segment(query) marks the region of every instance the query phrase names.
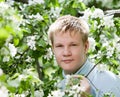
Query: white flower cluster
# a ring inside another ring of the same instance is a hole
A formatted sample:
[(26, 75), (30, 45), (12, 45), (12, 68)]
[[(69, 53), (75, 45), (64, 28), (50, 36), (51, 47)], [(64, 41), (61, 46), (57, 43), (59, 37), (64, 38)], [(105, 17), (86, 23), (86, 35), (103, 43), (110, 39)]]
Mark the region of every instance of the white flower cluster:
[[(100, 18), (101, 19), (101, 23), (100, 26), (103, 25), (109, 27), (114, 27), (113, 15), (106, 16), (103, 11), (104, 10), (98, 9), (100, 8), (95, 8), (94, 12), (93, 10), (92, 12), (90, 8), (89, 8), (85, 10), (84, 13), (83, 17), (82, 18), (87, 21), (91, 18)], [(95, 23), (96, 24), (97, 20)], [(99, 28), (100, 27), (98, 27), (98, 28)], [(97, 27), (97, 26), (96, 26), (96, 27)]]
[[(8, 94), (9, 96), (8, 92), (8, 90), (3, 84), (2, 86), (2, 82), (0, 82), (0, 97), (9, 97)], [(4, 75), (3, 74), (3, 71), (0, 67), (0, 76)]]
[(45, 19), (38, 13), (35, 15), (33, 15), (27, 16), (31, 19), (35, 19), (39, 21), (41, 21)]
[(0, 76), (3, 75), (3, 71), (0, 67)]
[(61, 90), (59, 89), (52, 91), (51, 92), (48, 96), (49, 97), (81, 97), (82, 92), (84, 91), (84, 87), (81, 87), (80, 84), (80, 80), (81, 76), (78, 77), (80, 78), (75, 78), (74, 75), (67, 75), (66, 78), (66, 84), (65, 82), (66, 86), (64, 90)]
[(103, 71), (104, 71), (108, 70), (108, 66), (105, 64), (100, 64), (97, 66), (100, 72)]
[(53, 54), (51, 48), (47, 49), (47, 53), (48, 54), (44, 55), (44, 58), (48, 60), (52, 58)]
[(18, 97), (26, 97), (25, 94), (16, 94), (13, 96)]
[(5, 86), (1, 86), (0, 89), (0, 96), (3, 97), (9, 97), (8, 90)]
[[(39, 81), (38, 75), (34, 68), (28, 68), (30, 69), (25, 69), (22, 74), (16, 73), (17, 74), (13, 75), (13, 79), (11, 78), (7, 80), (8, 85), (12, 87), (19, 88), (21, 83), (21, 81), (25, 81), (29, 78), (33, 79), (32, 80), (31, 85), (34, 85), (32, 86), (39, 84), (39, 85), (44, 83), (40, 80)], [(21, 94), (13, 93), (8, 93), (11, 95), (13, 95), (9, 97), (27, 97), (30, 93), (30, 91), (28, 90), (24, 90)], [(44, 95), (44, 94), (43, 90), (40, 86), (39, 89), (34, 91), (34, 97), (43, 97)], [(2, 97), (4, 97), (3, 95)]]
[(104, 25), (108, 27), (114, 27), (115, 25), (114, 24), (113, 15), (109, 15), (111, 16), (106, 16), (103, 18), (104, 22), (103, 26)]
[[(9, 4), (6, 2), (7, 3), (3, 2), (0, 2), (0, 12), (1, 18), (3, 18), (6, 22), (7, 24), (5, 25), (7, 25), (11, 24), (9, 25), (15, 29), (13, 30), (16, 30), (15, 34), (16, 33), (20, 31), (20, 28), (19, 27), (23, 20), (22, 19), (22, 15), (21, 15), (17, 13), (17, 16), (16, 13), (17, 12), (13, 7), (9, 6), (11, 5)], [(3, 24), (3, 21), (2, 21), (0, 25), (1, 26), (3, 26), (2, 22)], [(9, 32), (8, 31), (8, 33), (9, 33)]]
[(14, 45), (14, 44), (9, 43), (7, 44), (6, 45), (6, 46), (1, 48), (0, 51), (2, 56), (3, 54), (3, 62), (8, 62), (10, 59), (10, 57), (15, 57), (15, 56), (17, 53), (17, 49)]
[(29, 56), (28, 55), (25, 61), (29, 63), (33, 62), (34, 59)]
[(36, 3), (40, 4), (43, 4), (44, 2), (44, 0), (28, 0), (29, 2), (28, 1), (29, 5), (38, 4)]
[[(115, 35), (116, 31), (116, 30), (114, 22), (113, 15), (105, 15), (103, 11), (103, 10), (96, 8), (89, 9), (91, 8), (89, 8), (84, 11), (84, 14), (82, 18), (88, 22), (91, 29), (89, 30), (91, 31), (90, 36), (96, 37), (97, 39), (97, 34), (99, 34), (98, 38), (99, 39), (95, 41), (94, 39), (90, 37), (89, 39), (90, 47), (90, 52), (92, 52), (94, 53), (89, 56), (91, 60), (92, 58), (93, 60), (91, 61), (95, 62), (94, 58), (100, 59), (103, 55), (106, 55), (106, 58), (112, 58), (115, 53), (117, 56), (117, 57), (113, 59), (118, 59), (118, 60), (120, 59), (119, 54), (120, 56), (120, 49), (119, 51), (120, 47), (118, 41), (120, 40), (116, 34)], [(96, 48), (95, 47), (95, 46), (99, 48), (98, 49)], [(97, 51), (97, 55), (96, 53)]]
[(95, 49), (96, 44), (94, 38), (90, 37), (89, 37), (88, 41), (89, 39), (89, 45), (90, 43), (89, 47), (93, 52)]
[[(34, 94), (35, 97), (43, 97), (44, 95), (44, 93), (42, 89), (40, 90), (36, 90)], [(59, 96), (58, 95), (58, 97), (59, 97)]]
[(62, 8), (58, 7), (55, 8), (51, 7), (51, 12), (50, 10), (51, 13), (49, 14), (51, 14), (53, 18), (58, 18), (60, 15), (60, 11), (61, 13)]
[(36, 45), (35, 47), (36, 43), (36, 40), (35, 42), (36, 36), (35, 35), (33, 36), (27, 36), (27, 45), (31, 48), (29, 49), (36, 50)]
[(0, 5), (0, 10), (1, 8), (0, 13), (2, 13), (10, 7), (9, 5), (3, 2), (1, 2)]
[(115, 37), (114, 42), (114, 46), (116, 51), (117, 57), (120, 63), (120, 37), (116, 36)]
[(17, 53), (17, 49), (14, 45), (14, 44), (9, 43), (8, 46), (10, 53), (10, 54), (13, 58)]
[(51, 94), (48, 95), (48, 97), (64, 97), (65, 93), (59, 89), (58, 90), (52, 91)]

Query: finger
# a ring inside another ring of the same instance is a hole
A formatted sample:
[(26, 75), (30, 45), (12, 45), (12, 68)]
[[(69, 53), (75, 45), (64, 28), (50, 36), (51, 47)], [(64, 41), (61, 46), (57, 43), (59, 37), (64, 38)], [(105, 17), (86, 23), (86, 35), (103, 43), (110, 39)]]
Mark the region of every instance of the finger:
[(78, 78), (82, 79), (84, 77), (81, 75), (73, 75), (74, 78)]

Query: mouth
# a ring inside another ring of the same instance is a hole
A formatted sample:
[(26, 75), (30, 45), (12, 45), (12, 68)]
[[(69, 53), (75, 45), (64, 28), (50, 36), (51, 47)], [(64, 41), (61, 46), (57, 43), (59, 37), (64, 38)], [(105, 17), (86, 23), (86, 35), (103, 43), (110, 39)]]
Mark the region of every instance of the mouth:
[(74, 60), (72, 59), (64, 59), (66, 60), (62, 60), (63, 62), (67, 64), (72, 62)]

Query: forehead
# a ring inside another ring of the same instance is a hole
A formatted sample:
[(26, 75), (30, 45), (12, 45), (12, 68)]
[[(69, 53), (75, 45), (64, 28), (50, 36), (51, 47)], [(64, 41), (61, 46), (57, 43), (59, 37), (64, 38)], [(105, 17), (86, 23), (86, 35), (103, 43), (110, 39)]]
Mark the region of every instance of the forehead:
[(61, 36), (59, 37), (64, 36), (66, 35), (70, 37), (81, 36), (81, 34), (77, 31), (72, 30), (68, 30), (66, 31), (59, 31), (53, 34), (55, 35), (52, 36), (56, 37), (54, 36)]
[(75, 42), (82, 41), (82, 37), (80, 33), (68, 32), (64, 32), (66, 33), (59, 32), (61, 33), (55, 33), (53, 36), (53, 41), (54, 43), (59, 42), (74, 42), (77, 41)]

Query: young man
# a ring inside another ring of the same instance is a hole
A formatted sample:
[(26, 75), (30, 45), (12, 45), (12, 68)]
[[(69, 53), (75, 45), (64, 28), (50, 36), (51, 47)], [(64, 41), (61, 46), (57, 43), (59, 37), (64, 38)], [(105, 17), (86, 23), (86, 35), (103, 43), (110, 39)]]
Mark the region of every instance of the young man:
[[(84, 77), (81, 82), (81, 86), (85, 87), (85, 91), (83, 91), (89, 93), (95, 97), (103, 97), (105, 93), (109, 93), (111, 95), (108, 97), (112, 97), (113, 94), (115, 97), (119, 97), (120, 95), (120, 80), (117, 76), (112, 73), (108, 71), (99, 71), (96, 67), (91, 71), (91, 69), (92, 69), (94, 65), (88, 61), (87, 56), (86, 56), (89, 46), (88, 36), (89, 32), (89, 28), (87, 24), (83, 19), (68, 15), (58, 18), (52, 25), (51, 25), (48, 31), (48, 35), (52, 46), (53, 52), (57, 61), (58, 65), (63, 69), (63, 73), (64, 79), (66, 76), (67, 74), (82, 75), (87, 76), (86, 78)], [(65, 79), (61, 82), (61, 88), (64, 88), (65, 86)], [(90, 71), (92, 72), (89, 74), (88, 74)]]

